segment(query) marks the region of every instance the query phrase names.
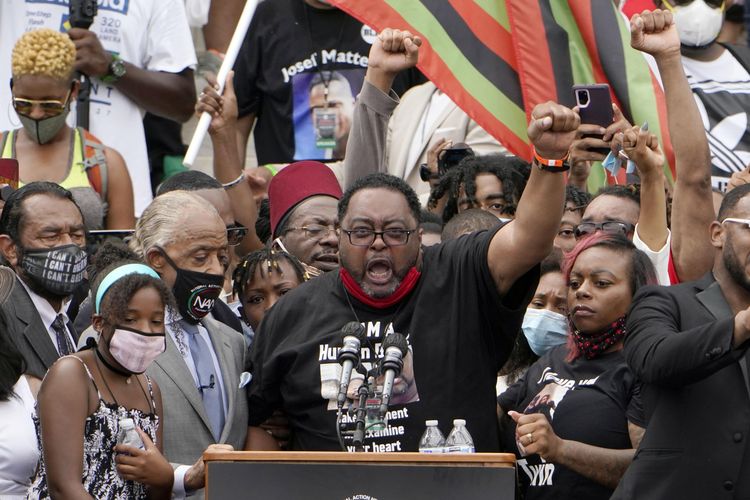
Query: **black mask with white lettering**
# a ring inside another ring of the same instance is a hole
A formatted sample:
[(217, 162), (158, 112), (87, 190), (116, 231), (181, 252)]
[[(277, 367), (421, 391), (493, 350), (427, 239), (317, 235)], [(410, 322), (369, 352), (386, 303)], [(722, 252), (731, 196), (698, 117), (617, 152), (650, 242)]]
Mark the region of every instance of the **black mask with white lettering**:
[(182, 318), (191, 323), (196, 324), (204, 317), (210, 313), (223, 290), (224, 276), (188, 270), (177, 267), (165, 251), (161, 250), (167, 262), (176, 272), (175, 283), (172, 290)]
[(70, 244), (51, 248), (37, 249), (28, 249), (20, 248), (21, 252), (20, 266), (33, 289), (42, 291), (57, 297), (66, 297), (72, 294), (77, 287), (82, 283), (87, 264), (87, 254), (85, 250), (74, 244)]

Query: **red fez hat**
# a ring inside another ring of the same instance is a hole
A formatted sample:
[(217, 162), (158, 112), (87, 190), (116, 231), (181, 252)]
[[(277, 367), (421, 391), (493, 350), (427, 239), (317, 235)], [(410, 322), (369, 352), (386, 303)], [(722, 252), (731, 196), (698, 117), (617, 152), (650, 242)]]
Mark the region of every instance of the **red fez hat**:
[(329, 196), (339, 200), (342, 196), (342, 190), (334, 173), (325, 164), (315, 161), (299, 161), (291, 164), (281, 170), (271, 180), (268, 191), (270, 214), (270, 222), (273, 236), (275, 237), (277, 227), (283, 218), (300, 203), (313, 196)]

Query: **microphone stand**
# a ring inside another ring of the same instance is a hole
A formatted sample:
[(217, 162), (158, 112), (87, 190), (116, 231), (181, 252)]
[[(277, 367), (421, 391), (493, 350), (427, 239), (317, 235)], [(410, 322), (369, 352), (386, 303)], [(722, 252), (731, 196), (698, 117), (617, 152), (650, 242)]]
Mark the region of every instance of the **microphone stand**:
[(366, 406), (367, 398), (370, 392), (369, 385), (369, 381), (364, 381), (358, 390), (358, 394), (359, 400), (358, 407), (356, 412), (355, 427), (353, 435), (353, 444), (355, 452), (364, 452), (364, 439), (365, 435), (366, 413), (367, 411)]

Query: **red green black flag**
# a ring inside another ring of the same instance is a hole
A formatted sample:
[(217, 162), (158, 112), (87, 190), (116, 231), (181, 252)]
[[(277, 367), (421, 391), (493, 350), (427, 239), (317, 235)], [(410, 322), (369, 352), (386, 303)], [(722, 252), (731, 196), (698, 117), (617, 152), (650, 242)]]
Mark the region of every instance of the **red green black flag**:
[(529, 115), (536, 104), (550, 100), (570, 106), (574, 105), (571, 85), (588, 83), (609, 83), (613, 99), (630, 122), (640, 125), (648, 121), (650, 130), (659, 136), (672, 165), (663, 92), (642, 54), (630, 47), (629, 24), (611, 0), (330, 0), (337, 6), (378, 31), (387, 27), (408, 30), (421, 36), (425, 42), (420, 50), (420, 70), (481, 126), (500, 141), (512, 153), (527, 160), (531, 160), (531, 150), (526, 131)]

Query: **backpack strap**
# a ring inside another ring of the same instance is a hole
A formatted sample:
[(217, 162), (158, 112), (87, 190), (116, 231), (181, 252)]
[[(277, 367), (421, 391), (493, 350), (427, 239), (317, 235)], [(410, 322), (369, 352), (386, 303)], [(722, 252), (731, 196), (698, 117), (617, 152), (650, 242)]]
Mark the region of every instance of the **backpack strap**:
[(0, 133), (0, 158), (14, 158), (13, 144), (14, 132), (15, 131), (9, 130)]
[(94, 189), (100, 196), (105, 203), (107, 200), (107, 195), (108, 177), (107, 162), (105, 152), (105, 146), (92, 134), (81, 127), (77, 128), (81, 143), (83, 154), (84, 167), (86, 171), (88, 179)]

